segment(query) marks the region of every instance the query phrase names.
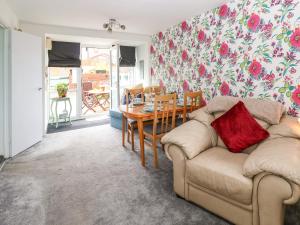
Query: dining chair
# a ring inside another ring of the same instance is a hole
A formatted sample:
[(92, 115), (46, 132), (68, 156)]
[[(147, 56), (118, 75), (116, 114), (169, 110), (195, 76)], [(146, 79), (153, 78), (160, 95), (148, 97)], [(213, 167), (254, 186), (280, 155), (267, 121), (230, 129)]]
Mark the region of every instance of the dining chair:
[(154, 119), (153, 124), (145, 126), (144, 129), (144, 139), (147, 141), (149, 138), (150, 142), (151, 143), (145, 142), (144, 143), (148, 144), (152, 147), (153, 151), (154, 157), (153, 163), (156, 168), (158, 167), (158, 160), (157, 141), (161, 139), (163, 136), (165, 134), (171, 130), (175, 128), (176, 110), (176, 94), (171, 94), (167, 95), (156, 95), (154, 101)]
[[(127, 108), (132, 106), (133, 108), (134, 106), (134, 100), (138, 98), (141, 98), (141, 104), (144, 103), (144, 88), (136, 88), (132, 89), (125, 89), (126, 101), (126, 106)], [(132, 150), (134, 151), (134, 132), (137, 127), (137, 120), (127, 119), (127, 142), (130, 143), (131, 143)]]
[(188, 117), (187, 113), (190, 113), (202, 107), (202, 91), (199, 91), (195, 92), (185, 92), (184, 95), (184, 101), (183, 118), (183, 122), (184, 124), (187, 120), (187, 116)]

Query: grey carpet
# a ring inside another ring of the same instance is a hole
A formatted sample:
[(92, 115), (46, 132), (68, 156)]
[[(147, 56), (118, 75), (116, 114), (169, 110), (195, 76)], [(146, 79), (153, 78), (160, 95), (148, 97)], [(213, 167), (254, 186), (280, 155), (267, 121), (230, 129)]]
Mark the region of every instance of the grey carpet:
[[(151, 151), (147, 149), (147, 170), (141, 167), (138, 154), (121, 147), (121, 132), (106, 125), (47, 135), (43, 141), (7, 163), (0, 175), (0, 225), (136, 225), (165, 225), (169, 224), (180, 225), (224, 225), (229, 223), (203, 209), (175, 196), (172, 186), (172, 164), (161, 151), (159, 158), (160, 169), (153, 169), (152, 164), (152, 156)], [(287, 220), (286, 224), (296, 224), (300, 220), (299, 213), (299, 208), (293, 207), (288, 210)]]

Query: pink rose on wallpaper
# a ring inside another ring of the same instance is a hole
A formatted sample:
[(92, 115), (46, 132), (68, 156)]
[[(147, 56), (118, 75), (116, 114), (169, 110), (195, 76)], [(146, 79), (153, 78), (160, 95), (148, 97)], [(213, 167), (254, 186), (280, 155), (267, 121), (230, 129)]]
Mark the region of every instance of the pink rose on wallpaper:
[(174, 49), (175, 46), (173, 40), (171, 40), (173, 39), (169, 40), (169, 49)]
[(291, 75), (292, 74), (295, 74), (297, 71), (293, 66), (290, 70)]
[(187, 31), (188, 29), (188, 25), (186, 21), (184, 21), (181, 23), (181, 27), (182, 31)]
[(182, 59), (183, 61), (187, 61), (188, 59), (188, 54), (186, 50), (185, 49), (182, 53)]
[(183, 91), (189, 91), (189, 85), (188, 81), (184, 80), (183, 85)]
[(153, 54), (155, 53), (155, 50), (153, 46), (151, 45), (150, 49), (150, 53)]
[(226, 17), (228, 15), (229, 9), (227, 5), (225, 4), (221, 6), (219, 10), (219, 16), (222, 17)]
[(169, 74), (172, 76), (176, 75), (175, 74), (174, 68), (171, 66), (169, 68)]
[(250, 65), (248, 69), (249, 73), (253, 76), (257, 78), (262, 72), (262, 66), (259, 61), (254, 60)]
[(198, 33), (198, 41), (200, 42), (204, 42), (205, 40), (205, 35), (204, 31), (200, 30)]
[(290, 38), (290, 42), (293, 47), (296, 48), (300, 48), (300, 28), (297, 28), (293, 33)]
[(258, 27), (260, 24), (260, 17), (256, 14), (253, 13), (248, 20), (247, 25), (248, 25), (248, 29), (252, 31), (256, 31)]
[(298, 86), (298, 88), (294, 91), (292, 95), (292, 99), (294, 102), (296, 104), (300, 106), (300, 86)]
[(223, 96), (225, 96), (229, 94), (230, 92), (230, 88), (228, 84), (224, 81), (221, 85), (220, 87), (220, 91)]
[(160, 41), (161, 40), (163, 39), (163, 33), (161, 32), (159, 32), (158, 36)]
[(227, 43), (223, 42), (220, 47), (219, 52), (221, 56), (227, 56), (229, 52), (229, 45), (228, 47)]
[(164, 59), (162, 55), (159, 55), (159, 62), (160, 64), (164, 64)]
[(206, 69), (204, 65), (202, 64), (201, 64), (198, 69), (199, 74), (200, 76), (204, 76), (206, 73)]

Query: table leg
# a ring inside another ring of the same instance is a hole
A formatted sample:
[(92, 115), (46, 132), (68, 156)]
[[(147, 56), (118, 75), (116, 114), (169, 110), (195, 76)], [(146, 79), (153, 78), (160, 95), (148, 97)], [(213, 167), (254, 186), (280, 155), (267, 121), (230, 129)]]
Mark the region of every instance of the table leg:
[(72, 106), (71, 101), (69, 98), (68, 100), (70, 108), (69, 115), (69, 124), (71, 125), (72, 124), (71, 120)]
[(124, 114), (122, 114), (122, 146), (125, 147), (125, 134), (126, 120), (126, 116), (125, 118)]
[(53, 125), (55, 120), (54, 117), (53, 108), (54, 100), (52, 100), (51, 105), (51, 111), (52, 123), (51, 124)]
[(141, 118), (137, 120), (138, 126), (139, 135), (140, 143), (140, 151), (141, 163), (144, 168), (145, 166), (145, 161), (144, 146), (144, 141), (143, 126), (143, 121)]
[(57, 109), (58, 107), (58, 101), (56, 101), (55, 110), (55, 114), (56, 124), (56, 128), (58, 128), (58, 125), (59, 121)]

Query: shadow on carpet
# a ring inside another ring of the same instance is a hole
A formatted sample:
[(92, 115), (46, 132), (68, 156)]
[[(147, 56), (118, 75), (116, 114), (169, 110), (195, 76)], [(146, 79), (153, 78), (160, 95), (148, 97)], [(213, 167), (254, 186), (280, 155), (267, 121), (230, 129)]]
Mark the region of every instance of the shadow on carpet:
[(85, 119), (74, 121), (73, 120), (71, 125), (68, 123), (60, 123), (58, 128), (56, 128), (55, 124), (48, 124), (47, 130), (47, 134), (62, 132), (67, 131), (79, 129), (91, 127), (103, 125), (111, 123), (110, 122), (110, 118), (107, 118), (98, 120), (90, 121), (89, 121)]

